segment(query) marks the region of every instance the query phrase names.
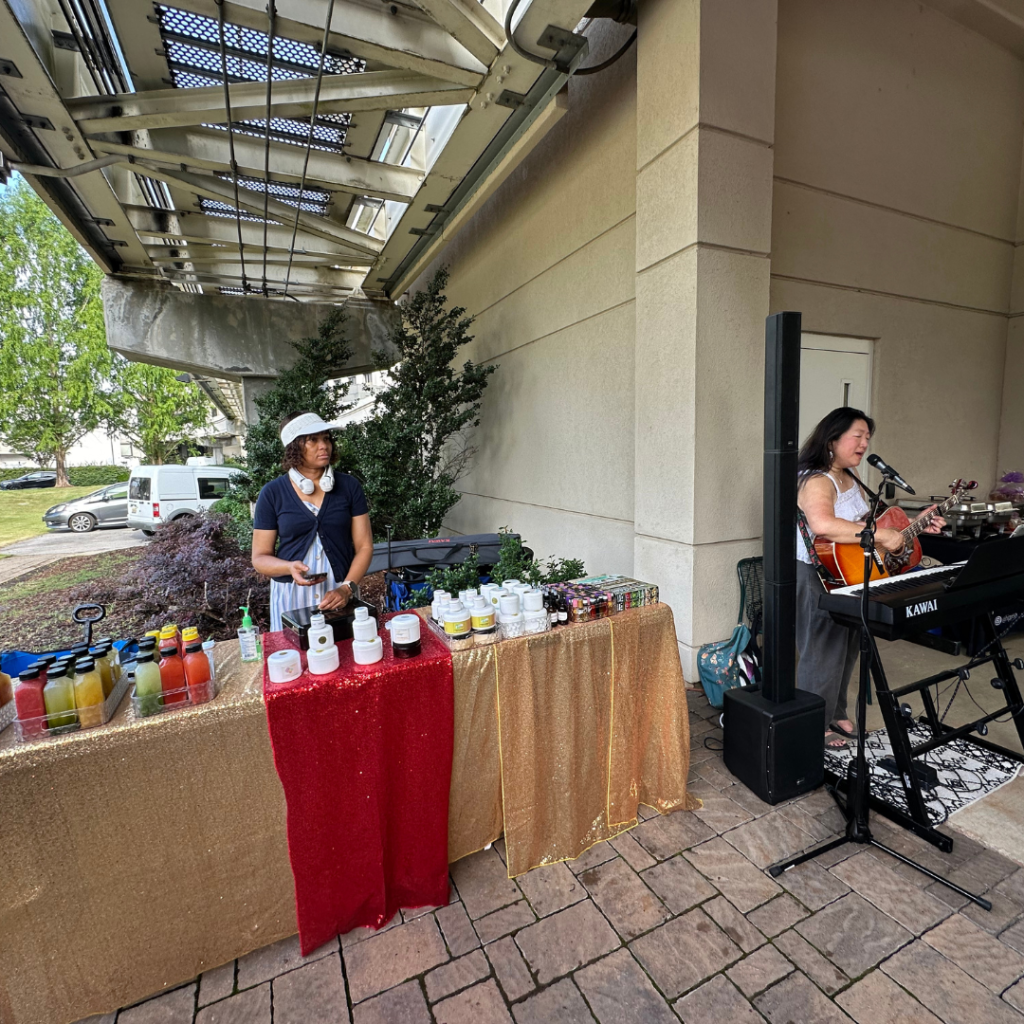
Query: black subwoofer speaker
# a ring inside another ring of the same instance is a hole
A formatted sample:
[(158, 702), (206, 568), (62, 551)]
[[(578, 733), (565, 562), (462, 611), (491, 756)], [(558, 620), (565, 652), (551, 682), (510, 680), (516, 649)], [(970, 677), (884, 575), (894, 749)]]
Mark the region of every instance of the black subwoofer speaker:
[(767, 700), (759, 691), (736, 688), (724, 693), (724, 759), (727, 769), (766, 803), (775, 804), (816, 788), (824, 782), (823, 750), (824, 700), (820, 696), (796, 689), (793, 698), (781, 704)]

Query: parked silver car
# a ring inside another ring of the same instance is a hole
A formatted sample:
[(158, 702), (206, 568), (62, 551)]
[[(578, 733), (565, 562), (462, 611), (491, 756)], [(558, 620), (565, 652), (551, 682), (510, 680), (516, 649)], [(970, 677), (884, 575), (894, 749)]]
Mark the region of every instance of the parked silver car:
[(107, 486), (80, 498), (50, 507), (42, 517), (46, 526), (51, 529), (67, 527), (74, 532), (87, 533), (99, 526), (127, 526), (128, 509), (127, 505), (128, 483), (122, 482)]

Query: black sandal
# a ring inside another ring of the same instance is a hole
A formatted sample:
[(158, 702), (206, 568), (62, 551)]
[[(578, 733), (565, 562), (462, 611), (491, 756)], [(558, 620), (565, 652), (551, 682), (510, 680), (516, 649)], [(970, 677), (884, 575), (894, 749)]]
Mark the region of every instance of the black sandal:
[(833, 722), (830, 726), (829, 729), (835, 733), (848, 739), (855, 739), (857, 734), (853, 731), (848, 731), (839, 726), (837, 722)]

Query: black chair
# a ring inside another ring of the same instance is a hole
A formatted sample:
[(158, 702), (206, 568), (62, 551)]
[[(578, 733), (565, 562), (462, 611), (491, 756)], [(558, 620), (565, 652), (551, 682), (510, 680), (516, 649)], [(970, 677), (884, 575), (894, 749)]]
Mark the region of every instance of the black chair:
[(760, 660), (760, 639), (763, 623), (763, 556), (743, 558), (737, 564), (737, 573), (740, 584), (740, 606), (738, 620), (741, 624), (745, 620), (750, 629), (752, 638)]

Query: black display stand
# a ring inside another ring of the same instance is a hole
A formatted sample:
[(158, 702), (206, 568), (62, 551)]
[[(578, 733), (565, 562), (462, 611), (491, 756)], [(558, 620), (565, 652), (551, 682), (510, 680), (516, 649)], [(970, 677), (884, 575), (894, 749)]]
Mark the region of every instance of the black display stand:
[[(796, 856), (769, 866), (768, 871), (773, 878), (787, 870), (847, 843), (872, 846), (877, 848), (987, 910), (992, 910), (991, 902), (962, 888), (918, 863), (879, 842), (871, 833), (869, 820), (870, 790), (866, 753), (866, 719), (867, 695), (874, 666), (881, 668), (874, 639), (869, 626), (869, 587), (865, 585), (861, 589), (860, 670), (857, 709), (857, 753), (848, 770), (845, 804), (839, 797), (837, 788), (832, 791), (847, 820), (846, 834)], [(875, 557), (875, 521), (879, 512), (880, 500), (874, 500), (859, 540), (864, 552), (864, 581), (870, 580)], [(890, 733), (895, 751), (897, 739)], [(927, 821), (927, 814), (922, 802), (921, 809)], [(913, 777), (913, 766), (911, 762), (909, 775)], [(900, 734), (906, 737), (905, 727)]]

